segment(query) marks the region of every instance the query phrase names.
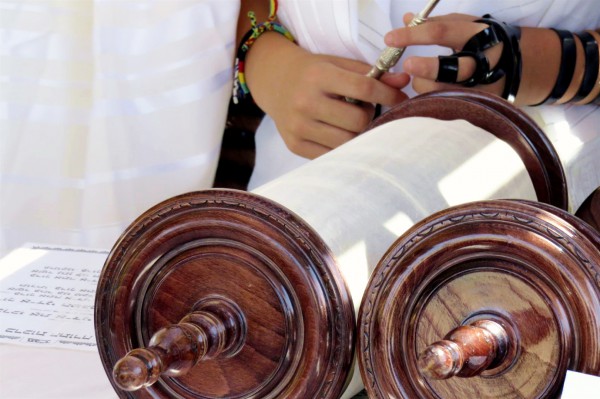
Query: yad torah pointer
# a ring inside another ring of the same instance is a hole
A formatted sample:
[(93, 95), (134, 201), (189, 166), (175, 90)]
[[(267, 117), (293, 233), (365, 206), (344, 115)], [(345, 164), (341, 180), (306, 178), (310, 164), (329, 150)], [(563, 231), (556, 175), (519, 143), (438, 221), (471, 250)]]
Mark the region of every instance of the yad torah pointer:
[[(396, 65), (406, 49), (406, 47), (394, 48), (396, 47), (386, 47), (382, 52), (371, 69), (366, 76), (376, 79), (379, 79), (383, 74)], [(407, 26), (408, 27), (412, 27), (420, 25), (427, 21), (427, 18), (431, 12), (440, 0), (430, 0), (424, 9), (420, 13), (416, 14)], [(346, 97), (346, 102), (355, 103), (356, 104), (360, 102), (358, 100)]]

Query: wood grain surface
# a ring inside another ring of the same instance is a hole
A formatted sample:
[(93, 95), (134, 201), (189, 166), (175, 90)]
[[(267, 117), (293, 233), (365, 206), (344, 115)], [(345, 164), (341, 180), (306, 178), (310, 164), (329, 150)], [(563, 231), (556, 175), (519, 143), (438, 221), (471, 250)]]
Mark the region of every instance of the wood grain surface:
[[(485, 201), (451, 208), (436, 214), (417, 224), (394, 244), (375, 270), (363, 299), (359, 320), (359, 334), (361, 370), (370, 398), (436, 398), (476, 397), (481, 398), (558, 398), (567, 369), (600, 375), (600, 235), (577, 218), (555, 207), (526, 201)], [(453, 377), (444, 380), (429, 378), (418, 370), (418, 356), (431, 344), (442, 339), (456, 327), (472, 324), (479, 320), (493, 320), (512, 332), (508, 360), (470, 378)]]
[[(95, 323), (100, 354), (109, 378), (116, 362), (133, 349), (151, 346), (151, 336), (162, 328), (177, 323), (209, 298), (222, 297), (241, 310), (245, 324), (243, 342), (239, 350), (207, 358), (184, 372), (164, 373), (153, 385), (131, 392), (123, 391), (111, 380), (120, 397), (158, 397), (205, 398), (214, 397), (275, 397), (298, 398), (338, 397), (344, 389), (352, 369), (355, 320), (353, 305), (333, 259), (317, 234), (294, 215), (266, 199), (242, 191), (214, 190), (182, 195), (163, 202), (139, 217), (123, 235), (110, 254), (100, 278), (96, 303)], [(190, 355), (189, 347), (178, 339), (170, 350), (173, 364), (184, 362)]]

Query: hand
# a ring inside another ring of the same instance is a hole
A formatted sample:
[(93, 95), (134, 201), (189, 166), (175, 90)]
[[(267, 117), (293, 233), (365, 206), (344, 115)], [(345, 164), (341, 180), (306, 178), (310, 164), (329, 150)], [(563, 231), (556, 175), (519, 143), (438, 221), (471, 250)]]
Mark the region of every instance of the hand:
[[(520, 46), (522, 58), (522, 77), (515, 104), (520, 105), (538, 104), (549, 94), (557, 78), (560, 61), (561, 44), (555, 33), (551, 29), (533, 28), (521, 28)], [(479, 17), (461, 14), (448, 14), (450, 15), (432, 17), (425, 23), (416, 27), (396, 29), (388, 33), (385, 38), (386, 45), (394, 47), (403, 47), (413, 45), (437, 45), (449, 48), (454, 52), (460, 51), (470, 38), (486, 28), (487, 24), (473, 22), (481, 18)], [(404, 71), (413, 77), (412, 85), (416, 92), (421, 93), (437, 90), (452, 89), (464, 86), (460, 85), (436, 82), (440, 62), (437, 57), (415, 57), (408, 57), (403, 64)], [(457, 80), (461, 81), (470, 78), (474, 73), (476, 64), (472, 57), (459, 57), (458, 74)], [(484, 51), (492, 70), (496, 65), (502, 53), (503, 44), (501, 43)], [(505, 77), (492, 84), (476, 85), (475, 89), (501, 95), (504, 89)], [(578, 79), (574, 79), (567, 93), (573, 92), (578, 86)], [(404, 21), (407, 25), (414, 15), (409, 13), (404, 16)]]
[[(256, 42), (246, 58), (246, 79), (251, 93), (258, 106), (272, 117), (285, 143), (292, 152), (307, 158), (315, 158), (335, 148), (357, 136), (372, 120), (374, 113), (374, 104), (392, 106), (405, 100), (407, 96), (400, 90), (410, 82), (407, 74), (386, 74), (380, 81), (364, 76), (370, 69), (369, 65), (353, 60), (333, 56), (313, 54), (303, 49), (276, 33), (266, 33)], [(345, 97), (361, 100), (361, 104), (352, 104), (345, 101)]]
[[(385, 36), (385, 44), (392, 47), (405, 47), (413, 45), (437, 45), (449, 48), (454, 52), (460, 51), (470, 38), (487, 27), (487, 24), (474, 22), (481, 17), (459, 14), (450, 14), (444, 16), (430, 17), (426, 23), (415, 27), (397, 29), (390, 32)], [(414, 56), (406, 59), (403, 64), (404, 71), (412, 76), (412, 86), (416, 92), (421, 93), (439, 90), (457, 88), (454, 84), (436, 82), (439, 66), (439, 61), (437, 57), (424, 57)], [(475, 71), (476, 63), (472, 57), (459, 57), (458, 74), (457, 81), (462, 81), (471, 77)], [(502, 42), (484, 52), (492, 68), (497, 64), (502, 52)], [(504, 78), (493, 84), (476, 86), (477, 89), (500, 95), (504, 86)], [(409, 13), (404, 16), (404, 21), (407, 25), (413, 17), (413, 13)]]

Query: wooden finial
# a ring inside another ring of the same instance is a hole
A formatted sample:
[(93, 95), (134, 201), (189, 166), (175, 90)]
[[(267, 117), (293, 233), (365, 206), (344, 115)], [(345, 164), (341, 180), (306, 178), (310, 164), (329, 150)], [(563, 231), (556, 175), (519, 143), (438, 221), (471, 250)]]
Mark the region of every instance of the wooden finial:
[(431, 379), (446, 379), (454, 376), (465, 377), (472, 377), (480, 374), (487, 369), (495, 367), (504, 361), (510, 344), (507, 332), (499, 323), (489, 320), (480, 320), (466, 326), (461, 326), (451, 331), (444, 339), (429, 346), (423, 351), (418, 360), (418, 368), (423, 375)]
[(116, 363), (113, 369), (113, 379), (118, 387), (126, 391), (135, 391), (143, 387), (151, 385), (157, 381), (162, 371), (162, 367), (159, 356), (151, 350), (147, 349), (134, 349)]
[(222, 297), (203, 301), (201, 308), (191, 312), (187, 315), (177, 324), (160, 329), (152, 336), (148, 348), (142, 349), (134, 349), (116, 363), (113, 369), (113, 379), (118, 387), (127, 391), (135, 391), (155, 383), (161, 375), (178, 376), (185, 374), (200, 361), (220, 356), (225, 357), (233, 355), (243, 344), (245, 333), (245, 321), (239, 309)]

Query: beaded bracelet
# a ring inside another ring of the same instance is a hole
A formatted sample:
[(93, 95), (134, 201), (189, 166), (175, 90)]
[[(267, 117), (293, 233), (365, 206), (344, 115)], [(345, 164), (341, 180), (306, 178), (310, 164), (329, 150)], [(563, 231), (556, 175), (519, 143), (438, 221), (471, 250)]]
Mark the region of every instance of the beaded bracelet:
[(267, 21), (257, 24), (255, 14), (251, 11), (247, 13), (251, 21), (251, 28), (243, 37), (237, 51), (234, 68), (233, 97), (234, 104), (238, 104), (239, 100), (250, 96), (250, 92), (245, 79), (245, 59), (248, 52), (251, 47), (255, 42), (263, 33), (271, 31), (279, 33), (294, 43), (295, 40), (291, 33), (280, 24), (274, 21), (276, 17), (277, 9), (277, 0), (270, 0), (270, 12)]

